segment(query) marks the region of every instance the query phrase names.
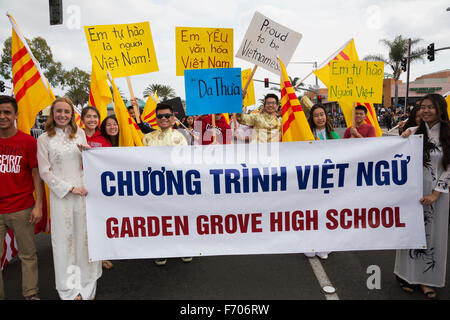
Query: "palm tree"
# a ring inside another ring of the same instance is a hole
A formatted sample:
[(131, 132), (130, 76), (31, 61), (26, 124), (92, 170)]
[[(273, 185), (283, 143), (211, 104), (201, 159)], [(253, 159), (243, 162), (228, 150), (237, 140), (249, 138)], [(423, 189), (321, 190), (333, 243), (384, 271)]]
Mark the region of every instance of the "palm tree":
[[(300, 79), (299, 77), (295, 77), (293, 78), (289, 76), (290, 81), (293, 87), (296, 92), (301, 92), (302, 88), (303, 86), (304, 88), (304, 84), (300, 82), (299, 83)], [(280, 87), (271, 87), (270, 90), (272, 90), (276, 91), (281, 92), (281, 91)]]
[(143, 93), (144, 98), (147, 98), (150, 94), (154, 95), (155, 91), (162, 102), (172, 98), (175, 98), (176, 96), (175, 90), (171, 87), (167, 85), (156, 84), (152, 84), (145, 89)]
[[(389, 55), (387, 59), (382, 54), (377, 54), (369, 55), (363, 58), (363, 60), (370, 61), (381, 61), (390, 66), (392, 70), (393, 74), (393, 78), (395, 81), (395, 89), (394, 106), (397, 107), (398, 103), (398, 81), (402, 72), (401, 65), (402, 59), (406, 58), (408, 54), (408, 47), (409, 43), (408, 39), (404, 38), (400, 35), (393, 40), (382, 39), (380, 42), (389, 49)], [(424, 60), (423, 56), (426, 52), (426, 48), (418, 48), (411, 51), (411, 56), (410, 61)], [(422, 39), (417, 38), (411, 40), (411, 47), (419, 43)]]

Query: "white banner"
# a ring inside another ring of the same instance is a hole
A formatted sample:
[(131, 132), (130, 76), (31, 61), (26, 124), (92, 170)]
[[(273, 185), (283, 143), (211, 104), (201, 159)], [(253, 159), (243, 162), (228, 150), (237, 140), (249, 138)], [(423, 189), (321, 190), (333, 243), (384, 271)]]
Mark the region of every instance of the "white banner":
[(287, 67), (302, 37), (302, 34), (281, 25), (266, 17), (259, 12), (255, 12), (239, 49), (235, 56), (257, 65), (279, 76), (281, 71), (277, 56), (279, 56), (284, 65)]
[(291, 253), (319, 251), (336, 251), (422, 248), (426, 247), (422, 207), (418, 201), (422, 196), (422, 136), (412, 136), (408, 139), (397, 137), (300, 142), (172, 147), (148, 147), (96, 148), (83, 153), (85, 185), (89, 193), (87, 197), (87, 214), (89, 254), (91, 260), (251, 254)]

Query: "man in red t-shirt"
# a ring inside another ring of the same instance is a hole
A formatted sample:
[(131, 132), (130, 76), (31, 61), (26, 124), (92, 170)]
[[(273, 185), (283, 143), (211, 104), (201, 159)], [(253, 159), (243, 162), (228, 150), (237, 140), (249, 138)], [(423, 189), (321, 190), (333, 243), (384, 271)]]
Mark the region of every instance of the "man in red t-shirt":
[[(22, 269), (22, 292), (27, 300), (39, 300), (37, 256), (34, 238), (35, 225), (42, 217), (43, 182), (40, 177), (38, 169), (36, 140), (31, 136), (20, 131), (16, 128), (14, 123), (17, 119), (18, 112), (16, 100), (12, 97), (1, 95), (0, 100), (0, 220), (0, 256), (3, 256), (3, 243), (8, 229), (12, 230), (18, 245), (18, 255), (21, 261)], [(3, 280), (0, 273), (0, 299), (4, 298)], [(36, 200), (32, 197), (35, 191)]]
[(344, 134), (344, 138), (357, 138), (376, 137), (375, 128), (371, 125), (364, 122), (366, 118), (367, 114), (367, 109), (363, 106), (360, 105), (355, 107), (355, 123), (352, 127), (347, 128)]

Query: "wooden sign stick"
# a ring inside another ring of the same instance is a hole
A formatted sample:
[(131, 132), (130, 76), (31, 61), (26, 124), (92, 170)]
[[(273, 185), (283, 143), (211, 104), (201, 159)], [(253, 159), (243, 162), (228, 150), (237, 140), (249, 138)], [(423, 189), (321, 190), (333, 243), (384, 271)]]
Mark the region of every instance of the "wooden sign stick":
[(215, 114), (211, 114), (212, 128), (213, 130), (212, 135), (213, 133), (212, 138), (212, 143), (213, 145), (216, 141), (216, 131), (215, 127), (216, 129), (215, 120)]
[[(137, 124), (141, 123), (139, 108), (137, 105), (132, 104), (135, 113), (136, 121)], [(130, 98), (131, 100), (135, 99), (134, 93), (132, 88), (131, 81), (129, 76), (126, 77), (129, 90), (130, 94)]]
[[(245, 85), (242, 92), (242, 98), (244, 99), (247, 93), (247, 90), (251, 82), (256, 71), (258, 66), (256, 65), (254, 65), (254, 66), (250, 75), (250, 76)], [(234, 133), (235, 135), (237, 128), (237, 124), (236, 115), (234, 112), (232, 115), (234, 127)], [(247, 108), (243, 107), (243, 113), (245, 113), (246, 109)]]

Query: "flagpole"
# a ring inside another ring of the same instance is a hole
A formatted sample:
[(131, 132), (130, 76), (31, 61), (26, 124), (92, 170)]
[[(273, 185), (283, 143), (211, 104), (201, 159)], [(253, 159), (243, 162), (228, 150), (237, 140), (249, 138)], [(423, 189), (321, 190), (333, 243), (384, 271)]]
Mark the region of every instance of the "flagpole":
[(135, 113), (136, 123), (139, 124), (141, 123), (139, 108), (138, 106), (133, 103), (133, 99), (134, 100), (137, 102), (135, 98), (131, 83), (130, 77), (128, 76), (126, 77), (130, 95), (130, 100), (131, 98), (133, 108)]

